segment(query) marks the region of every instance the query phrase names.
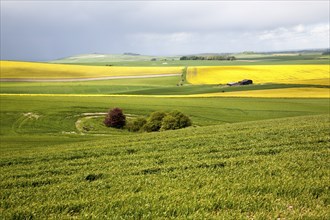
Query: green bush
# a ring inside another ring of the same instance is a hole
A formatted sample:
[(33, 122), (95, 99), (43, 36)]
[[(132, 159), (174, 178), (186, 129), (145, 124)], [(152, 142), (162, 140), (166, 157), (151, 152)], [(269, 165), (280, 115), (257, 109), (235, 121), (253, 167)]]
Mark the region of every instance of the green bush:
[(151, 113), (149, 117), (147, 119), (143, 117), (139, 117), (130, 121), (127, 122), (126, 129), (131, 132), (142, 132), (140, 131), (153, 132), (157, 131), (174, 130), (184, 128), (192, 125), (190, 118), (181, 112), (176, 110), (167, 113), (160, 111), (155, 112)]
[(162, 123), (161, 130), (172, 130), (179, 129), (191, 126), (192, 123), (191, 122), (190, 118), (182, 113), (182, 112), (175, 110), (176, 111), (169, 112), (165, 118), (164, 116)]
[(132, 121), (128, 122), (128, 125), (127, 123), (126, 128), (129, 130), (127, 131), (134, 132), (138, 132), (143, 130), (143, 126), (147, 123), (147, 120), (143, 117), (139, 117), (137, 118)]
[(171, 115), (167, 115), (163, 118), (162, 123), (160, 131), (161, 129), (161, 131), (166, 130), (173, 130), (177, 129), (176, 126), (177, 122), (176, 118)]
[(151, 113), (151, 114), (147, 120), (147, 123), (143, 126), (143, 130), (148, 132), (159, 131), (162, 125), (162, 121), (166, 114), (165, 112), (164, 112), (159, 111)]

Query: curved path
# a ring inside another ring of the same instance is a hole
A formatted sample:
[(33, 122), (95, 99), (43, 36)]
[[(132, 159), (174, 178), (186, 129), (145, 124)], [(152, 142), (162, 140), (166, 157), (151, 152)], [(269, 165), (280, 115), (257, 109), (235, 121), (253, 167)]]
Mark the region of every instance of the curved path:
[(3, 82), (67, 82), (86, 81), (104, 80), (123, 79), (128, 79), (147, 78), (167, 77), (174, 76), (178, 76), (182, 74), (155, 74), (153, 75), (149, 75), (121, 76), (98, 77), (94, 78), (70, 78), (64, 79), (66, 78), (54, 79), (43, 79), (23, 78), (1, 78), (0, 81)]

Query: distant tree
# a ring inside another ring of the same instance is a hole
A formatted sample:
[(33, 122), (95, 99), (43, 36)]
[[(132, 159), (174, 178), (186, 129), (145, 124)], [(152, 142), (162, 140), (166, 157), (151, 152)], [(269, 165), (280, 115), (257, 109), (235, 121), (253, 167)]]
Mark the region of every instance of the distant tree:
[(234, 56), (230, 56), (228, 57), (230, 61), (232, 61), (236, 60), (236, 57)]
[(330, 49), (326, 50), (326, 51), (321, 54), (323, 55), (330, 55)]
[(105, 126), (109, 127), (118, 128), (123, 128), (125, 126), (126, 122), (126, 117), (123, 113), (122, 109), (118, 108), (114, 108), (110, 110), (109, 111), (104, 121)]
[(182, 60), (233, 60), (237, 59), (233, 56), (226, 56), (228, 55), (224, 56), (219, 55), (207, 56), (198, 56), (192, 55), (194, 56), (183, 56), (179, 59)]

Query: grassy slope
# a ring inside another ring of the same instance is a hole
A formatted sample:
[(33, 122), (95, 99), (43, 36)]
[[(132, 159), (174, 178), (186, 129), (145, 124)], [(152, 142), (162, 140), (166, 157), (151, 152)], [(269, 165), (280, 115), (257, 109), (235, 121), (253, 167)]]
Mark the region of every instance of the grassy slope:
[[(72, 142), (78, 142), (101, 137), (72, 134), (69, 134), (73, 132), (79, 133), (76, 128), (75, 123), (82, 118), (82, 113), (92, 113), (107, 112), (108, 108), (119, 107), (123, 108), (125, 114), (140, 115), (147, 115), (154, 111), (159, 110), (169, 111), (175, 109), (179, 110), (187, 114), (192, 118), (194, 125), (201, 126), (228, 123), (295, 116), (319, 114), (330, 112), (328, 99), (280, 99), (244, 98), (161, 98), (133, 97), (49, 97), (26, 97), (14, 96), (8, 97), (0, 96), (1, 112), (0, 110), (1, 136), (1, 148), (18, 148), (38, 145), (63, 143)], [(119, 132), (102, 128), (95, 131), (98, 133), (103, 133), (115, 135), (125, 135), (125, 132)], [(38, 119), (25, 114), (30, 113), (38, 116)], [(102, 124), (103, 117), (100, 117), (98, 123)], [(101, 126), (95, 125), (96, 129)]]
[(189, 60), (187, 61), (179, 60), (179, 57), (158, 57), (158, 61), (150, 61), (151, 57), (145, 56), (133, 56), (113, 55), (109, 55), (105, 58), (86, 58), (76, 57), (53, 61), (50, 62), (57, 63), (77, 64), (82, 65), (103, 66), (107, 65), (122, 66), (206, 66), (249, 65), (256, 65), (298, 64), (329, 64), (329, 56), (323, 56), (319, 54), (304, 54), (300, 56), (299, 55), (291, 56), (293, 55), (284, 56), (280, 56), (268, 54), (257, 54), (249, 55), (240, 54), (236, 55), (237, 59), (236, 61), (212, 61), (206, 60), (202, 61), (198, 60)]
[(13, 93), (18, 94), (22, 93), (33, 94), (100, 94), (110, 94), (125, 93), (129, 94), (131, 92), (137, 91), (141, 91), (158, 88), (163, 88), (170, 91), (179, 81), (180, 77), (178, 75), (173, 77), (150, 78), (138, 79), (121, 79), (101, 81), (72, 82), (54, 82), (44, 83), (37, 82), (33, 83), (19, 82), (0, 82), (0, 89), (1, 93)]
[(329, 219), (329, 195), (328, 180), (329, 172), (329, 116), (325, 115), (282, 119), (194, 128), (158, 133), (132, 135), (76, 144), (62, 145), (40, 148), (35, 147), (23, 148), (18, 151), (7, 150), (1, 153), (0, 160), (1, 169), (0, 174), (0, 218), (5, 219), (51, 218), (60, 219), (69, 218), (124, 219), (166, 219), (170, 218), (187, 219), (274, 219), (278, 218), (295, 219)]
[(175, 57), (157, 56), (137, 55), (139, 56), (131, 55), (111, 54), (80, 54), (82, 55), (78, 55), (55, 60), (49, 62), (54, 63), (69, 63), (67, 64), (74, 63), (83, 63), (81, 64), (88, 63), (97, 63), (118, 62), (125, 62), (138, 61), (136, 62), (145, 61), (149, 61), (153, 58), (157, 58), (159, 60), (165, 60), (179, 59), (179, 57), (173, 56)]
[(249, 65), (295, 65), (300, 64), (298, 65), (313, 64), (329, 64), (329, 59), (317, 59), (287, 60), (276, 58), (272, 60), (254, 60), (250, 61), (250, 60), (224, 61), (210, 61), (206, 60), (202, 61), (197, 61), (191, 60), (185, 61), (177, 60), (171, 61), (173, 60), (166, 61), (166, 64), (164, 64), (164, 61), (132, 61), (110, 62), (102, 62), (80, 63), (70, 63), (73, 65), (102, 66), (110, 65), (117, 66), (125, 66), (129, 67), (140, 66), (161, 67), (180, 66), (178, 67), (187, 66), (226, 66)]

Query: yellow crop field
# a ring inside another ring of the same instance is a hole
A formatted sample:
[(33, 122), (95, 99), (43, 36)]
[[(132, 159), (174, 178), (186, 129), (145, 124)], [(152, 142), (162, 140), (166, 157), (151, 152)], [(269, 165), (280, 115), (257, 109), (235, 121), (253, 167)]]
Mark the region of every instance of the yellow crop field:
[(266, 83), (274, 83), (297, 84), (330, 85), (330, 65), (250, 65), (248, 66), (227, 66), (205, 67), (189, 67), (187, 71), (187, 81), (193, 84), (226, 84), (229, 82), (236, 82), (245, 79), (251, 79), (255, 83), (259, 84)]
[(105, 66), (91, 66), (77, 65), (57, 64), (53, 64), (30, 62), (0, 61), (0, 66), (1, 78), (18, 79), (22, 79), (26, 78), (33, 79), (57, 79), (80, 78), (97, 78), (102, 77), (125, 76), (153, 75), (166, 74), (180, 74), (182, 70), (182, 67), (127, 67)]

